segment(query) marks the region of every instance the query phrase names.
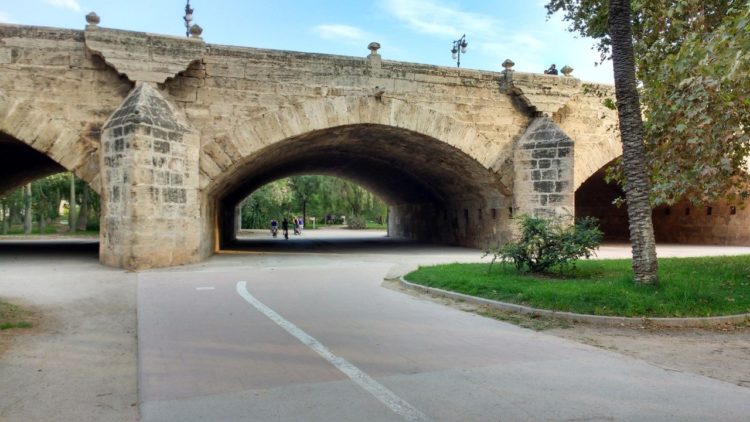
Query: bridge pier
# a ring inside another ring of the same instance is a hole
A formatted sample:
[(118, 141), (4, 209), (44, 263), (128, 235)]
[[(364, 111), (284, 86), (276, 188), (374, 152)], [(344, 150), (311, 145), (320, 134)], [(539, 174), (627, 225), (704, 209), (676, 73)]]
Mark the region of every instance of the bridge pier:
[(574, 165), (574, 141), (548, 117), (537, 117), (531, 123), (517, 144), (514, 155), (514, 209), (516, 213), (545, 218), (558, 217), (573, 220), (575, 212)]
[(147, 83), (139, 83), (104, 125), (100, 158), (102, 173), (102, 219), (100, 239), (100, 259), (103, 264), (130, 269), (139, 269), (179, 265), (199, 261), (208, 255), (207, 237), (202, 229), (200, 198), (198, 184), (199, 135), (181, 119), (175, 108), (153, 87)]

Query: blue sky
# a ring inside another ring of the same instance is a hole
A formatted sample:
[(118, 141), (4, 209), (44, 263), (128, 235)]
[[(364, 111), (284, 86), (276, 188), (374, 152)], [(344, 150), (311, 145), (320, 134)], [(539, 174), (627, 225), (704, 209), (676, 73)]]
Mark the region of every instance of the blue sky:
[[(374, 0), (358, 1), (326, 0), (190, 0), (195, 11), (194, 22), (204, 28), (203, 39), (210, 43), (356, 56), (366, 56), (368, 42), (377, 41), (382, 45), (380, 52), (384, 59), (448, 66), (455, 66), (450, 53), (453, 41), (465, 33), (469, 45), (467, 53), (461, 57), (462, 68), (501, 71), (500, 64), (508, 57), (516, 63), (515, 71), (540, 72), (554, 62), (560, 68), (566, 64), (574, 68), (574, 76), (587, 81), (613, 83), (611, 62), (595, 67), (599, 55), (591, 49), (593, 40), (579, 38), (566, 31), (566, 25), (558, 15), (547, 21), (544, 0)], [(101, 17), (101, 26), (122, 29), (173, 35), (184, 35), (183, 20), (185, 0), (0, 0), (0, 22), (82, 29), (85, 25), (84, 15), (93, 10)]]

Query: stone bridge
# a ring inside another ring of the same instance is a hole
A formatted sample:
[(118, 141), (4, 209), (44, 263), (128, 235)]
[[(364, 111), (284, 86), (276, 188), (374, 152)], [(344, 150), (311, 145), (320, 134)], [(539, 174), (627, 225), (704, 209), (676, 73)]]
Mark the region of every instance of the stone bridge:
[(269, 181), (296, 174), (331, 174), (358, 182), (388, 202), (390, 235), (435, 242), (480, 247), (504, 242), (511, 235), (513, 214), (574, 215), (577, 189), (621, 153), (615, 112), (603, 106), (603, 98), (613, 96), (611, 86), (587, 84), (571, 77), (505, 72), (485, 72), (382, 60), (374, 46), (366, 57), (347, 57), (205, 44), (200, 37), (182, 38), (88, 26), (84, 31), (0, 24), (0, 192), (49, 174), (68, 169), (84, 180), (102, 197), (100, 259), (105, 264), (133, 269), (183, 264), (202, 260), (234, 239), (237, 206), (245, 196)]

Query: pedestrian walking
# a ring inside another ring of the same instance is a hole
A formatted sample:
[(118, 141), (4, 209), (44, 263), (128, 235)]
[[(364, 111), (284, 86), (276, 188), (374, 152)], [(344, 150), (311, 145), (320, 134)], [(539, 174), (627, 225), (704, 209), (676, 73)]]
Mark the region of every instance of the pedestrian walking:
[(285, 239), (288, 239), (288, 233), (289, 223), (287, 218), (285, 216), (282, 222), (282, 229), (284, 236)]

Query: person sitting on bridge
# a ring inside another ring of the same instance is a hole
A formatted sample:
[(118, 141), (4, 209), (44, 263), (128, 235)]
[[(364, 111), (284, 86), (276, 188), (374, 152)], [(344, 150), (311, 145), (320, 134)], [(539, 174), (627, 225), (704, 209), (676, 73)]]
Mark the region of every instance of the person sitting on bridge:
[(558, 71), (555, 64), (551, 64), (550, 68), (544, 71), (544, 74), (554, 75), (558, 75)]

